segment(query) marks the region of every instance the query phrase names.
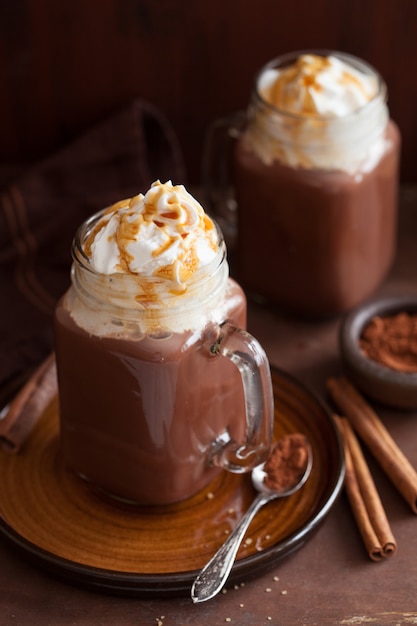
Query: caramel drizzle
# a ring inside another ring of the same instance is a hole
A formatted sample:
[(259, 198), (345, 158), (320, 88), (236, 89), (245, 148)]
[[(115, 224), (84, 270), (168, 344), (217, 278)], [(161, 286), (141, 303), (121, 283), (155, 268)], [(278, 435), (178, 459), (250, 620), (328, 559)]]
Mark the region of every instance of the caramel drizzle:
[[(159, 213), (158, 208), (159, 201), (166, 191), (162, 185), (154, 194), (151, 201), (140, 194), (130, 199), (119, 201), (107, 209), (103, 214), (102, 220), (91, 230), (84, 244), (84, 250), (87, 256), (91, 257), (93, 243), (100, 230), (106, 226), (113, 215), (121, 209), (129, 209), (119, 213), (119, 224), (115, 233), (108, 238), (115, 239), (119, 254), (120, 260), (116, 268), (118, 272), (128, 274), (136, 274), (131, 269), (131, 264), (135, 257), (128, 251), (129, 244), (134, 243), (143, 224), (152, 222), (165, 233), (166, 239), (159, 247), (152, 252), (152, 257), (160, 257), (172, 246), (177, 242), (179, 236), (185, 240), (189, 237), (189, 229), (193, 222), (190, 212), (176, 199), (168, 199), (169, 209)], [(185, 284), (198, 268), (199, 262), (197, 253), (192, 245), (183, 250), (174, 262), (158, 268), (154, 272), (154, 276), (163, 279), (172, 281), (175, 285), (168, 291), (175, 295), (179, 295), (187, 290)], [(197, 213), (197, 220), (196, 228), (210, 235), (214, 230), (214, 225), (211, 219), (202, 210)], [(135, 296), (138, 302), (147, 302), (157, 300), (157, 296), (151, 291), (147, 281), (141, 281), (138, 273), (139, 282), (144, 292)], [(177, 222), (177, 228), (179, 235), (175, 236), (167, 234), (166, 230), (167, 221)], [(213, 250), (217, 251), (217, 241), (212, 237), (208, 237), (209, 244)], [(143, 210), (140, 214), (135, 209), (139, 201), (143, 201)], [(181, 216), (185, 218), (181, 223)]]

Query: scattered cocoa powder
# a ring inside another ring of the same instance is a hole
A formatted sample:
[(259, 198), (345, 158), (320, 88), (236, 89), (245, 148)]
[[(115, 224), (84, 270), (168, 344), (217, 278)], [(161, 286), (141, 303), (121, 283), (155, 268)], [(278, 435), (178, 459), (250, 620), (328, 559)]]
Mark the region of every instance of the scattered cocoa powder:
[(264, 467), (266, 474), (264, 481), (265, 485), (271, 489), (280, 491), (284, 491), (295, 485), (302, 476), (304, 474), (308, 460), (308, 449), (305, 436), (299, 433), (287, 434), (274, 445)]
[(364, 330), (359, 341), (360, 347), (366, 356), (380, 364), (400, 372), (417, 372), (417, 313), (413, 314), (403, 312), (385, 317), (375, 315)]

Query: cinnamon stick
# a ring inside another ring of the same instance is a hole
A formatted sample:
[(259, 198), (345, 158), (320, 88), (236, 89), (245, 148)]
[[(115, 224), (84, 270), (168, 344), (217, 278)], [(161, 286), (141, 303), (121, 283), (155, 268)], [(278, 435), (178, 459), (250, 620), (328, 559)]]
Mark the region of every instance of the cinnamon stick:
[(378, 561), (395, 554), (397, 547), (396, 541), (394, 537), (374, 482), (357, 439), (348, 420), (344, 417), (334, 416), (342, 436), (344, 444), (346, 469), (345, 478), (345, 489), (362, 538), (369, 556), (374, 561)]
[(31, 431), (47, 406), (57, 392), (57, 384), (55, 356), (52, 352), (36, 370), (10, 403), (2, 412), (2, 416), (0, 420), (0, 447), (6, 451), (16, 453), (20, 450)]
[(327, 389), (339, 411), (348, 418), (353, 427), (367, 446), (389, 478), (408, 503), (413, 511), (417, 514), (417, 472), (395, 442), (388, 431), (372, 408), (361, 395), (345, 377), (332, 378), (327, 381)]

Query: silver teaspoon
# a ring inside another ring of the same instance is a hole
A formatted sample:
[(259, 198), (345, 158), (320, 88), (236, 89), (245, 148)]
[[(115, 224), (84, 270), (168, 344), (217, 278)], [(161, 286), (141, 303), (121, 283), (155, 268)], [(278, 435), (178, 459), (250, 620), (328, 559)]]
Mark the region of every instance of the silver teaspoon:
[[(307, 439), (303, 436), (303, 444), (304, 452), (302, 456), (301, 465), (292, 484), (278, 485), (274, 489), (264, 484), (267, 476), (264, 463), (254, 468), (251, 475), (252, 483), (258, 494), (246, 512), (223, 544), (202, 570), (193, 583), (191, 591), (191, 598), (194, 603), (204, 602), (212, 598), (219, 593), (225, 584), (232, 568), (240, 545), (247, 530), (252, 520), (261, 507), (272, 500), (289, 496), (298, 490), (307, 480), (311, 471), (313, 459), (311, 447)], [(280, 458), (281, 470), (285, 473), (285, 462), (292, 463), (291, 459)], [(279, 448), (279, 445), (292, 436), (288, 435), (274, 445), (274, 449)], [(298, 439), (301, 436), (297, 434)]]

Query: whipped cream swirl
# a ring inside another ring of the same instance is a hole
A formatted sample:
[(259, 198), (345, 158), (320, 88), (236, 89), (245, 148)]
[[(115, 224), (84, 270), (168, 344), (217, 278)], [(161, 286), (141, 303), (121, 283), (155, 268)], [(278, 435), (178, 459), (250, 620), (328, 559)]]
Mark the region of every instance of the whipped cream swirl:
[(268, 166), (277, 160), (288, 166), (309, 169), (339, 170), (361, 176), (363, 172), (372, 170), (387, 148), (385, 133), (389, 119), (384, 82), (373, 68), (353, 57), (338, 52), (327, 56), (316, 54), (294, 54), (292, 64), (269, 63), (259, 75), (249, 115), (249, 123), (244, 139), (248, 149), (252, 151)]
[(369, 75), (361, 72), (332, 55), (326, 57), (310, 54), (300, 56), (293, 65), (279, 69), (269, 69), (262, 76), (259, 86), (260, 95), (269, 103), (286, 112), (298, 115), (328, 117), (344, 117), (364, 106), (378, 94), (378, 82), (375, 75)]
[(102, 274), (120, 273), (137, 275), (143, 277), (157, 277), (165, 280), (171, 284), (171, 289), (178, 293), (186, 289), (186, 283), (197, 270), (209, 264), (216, 256), (219, 245), (218, 236), (215, 226), (196, 199), (181, 185), (174, 186), (170, 180), (164, 184), (156, 180), (147, 192), (117, 203), (106, 210), (84, 244), (84, 250), (94, 270)]

